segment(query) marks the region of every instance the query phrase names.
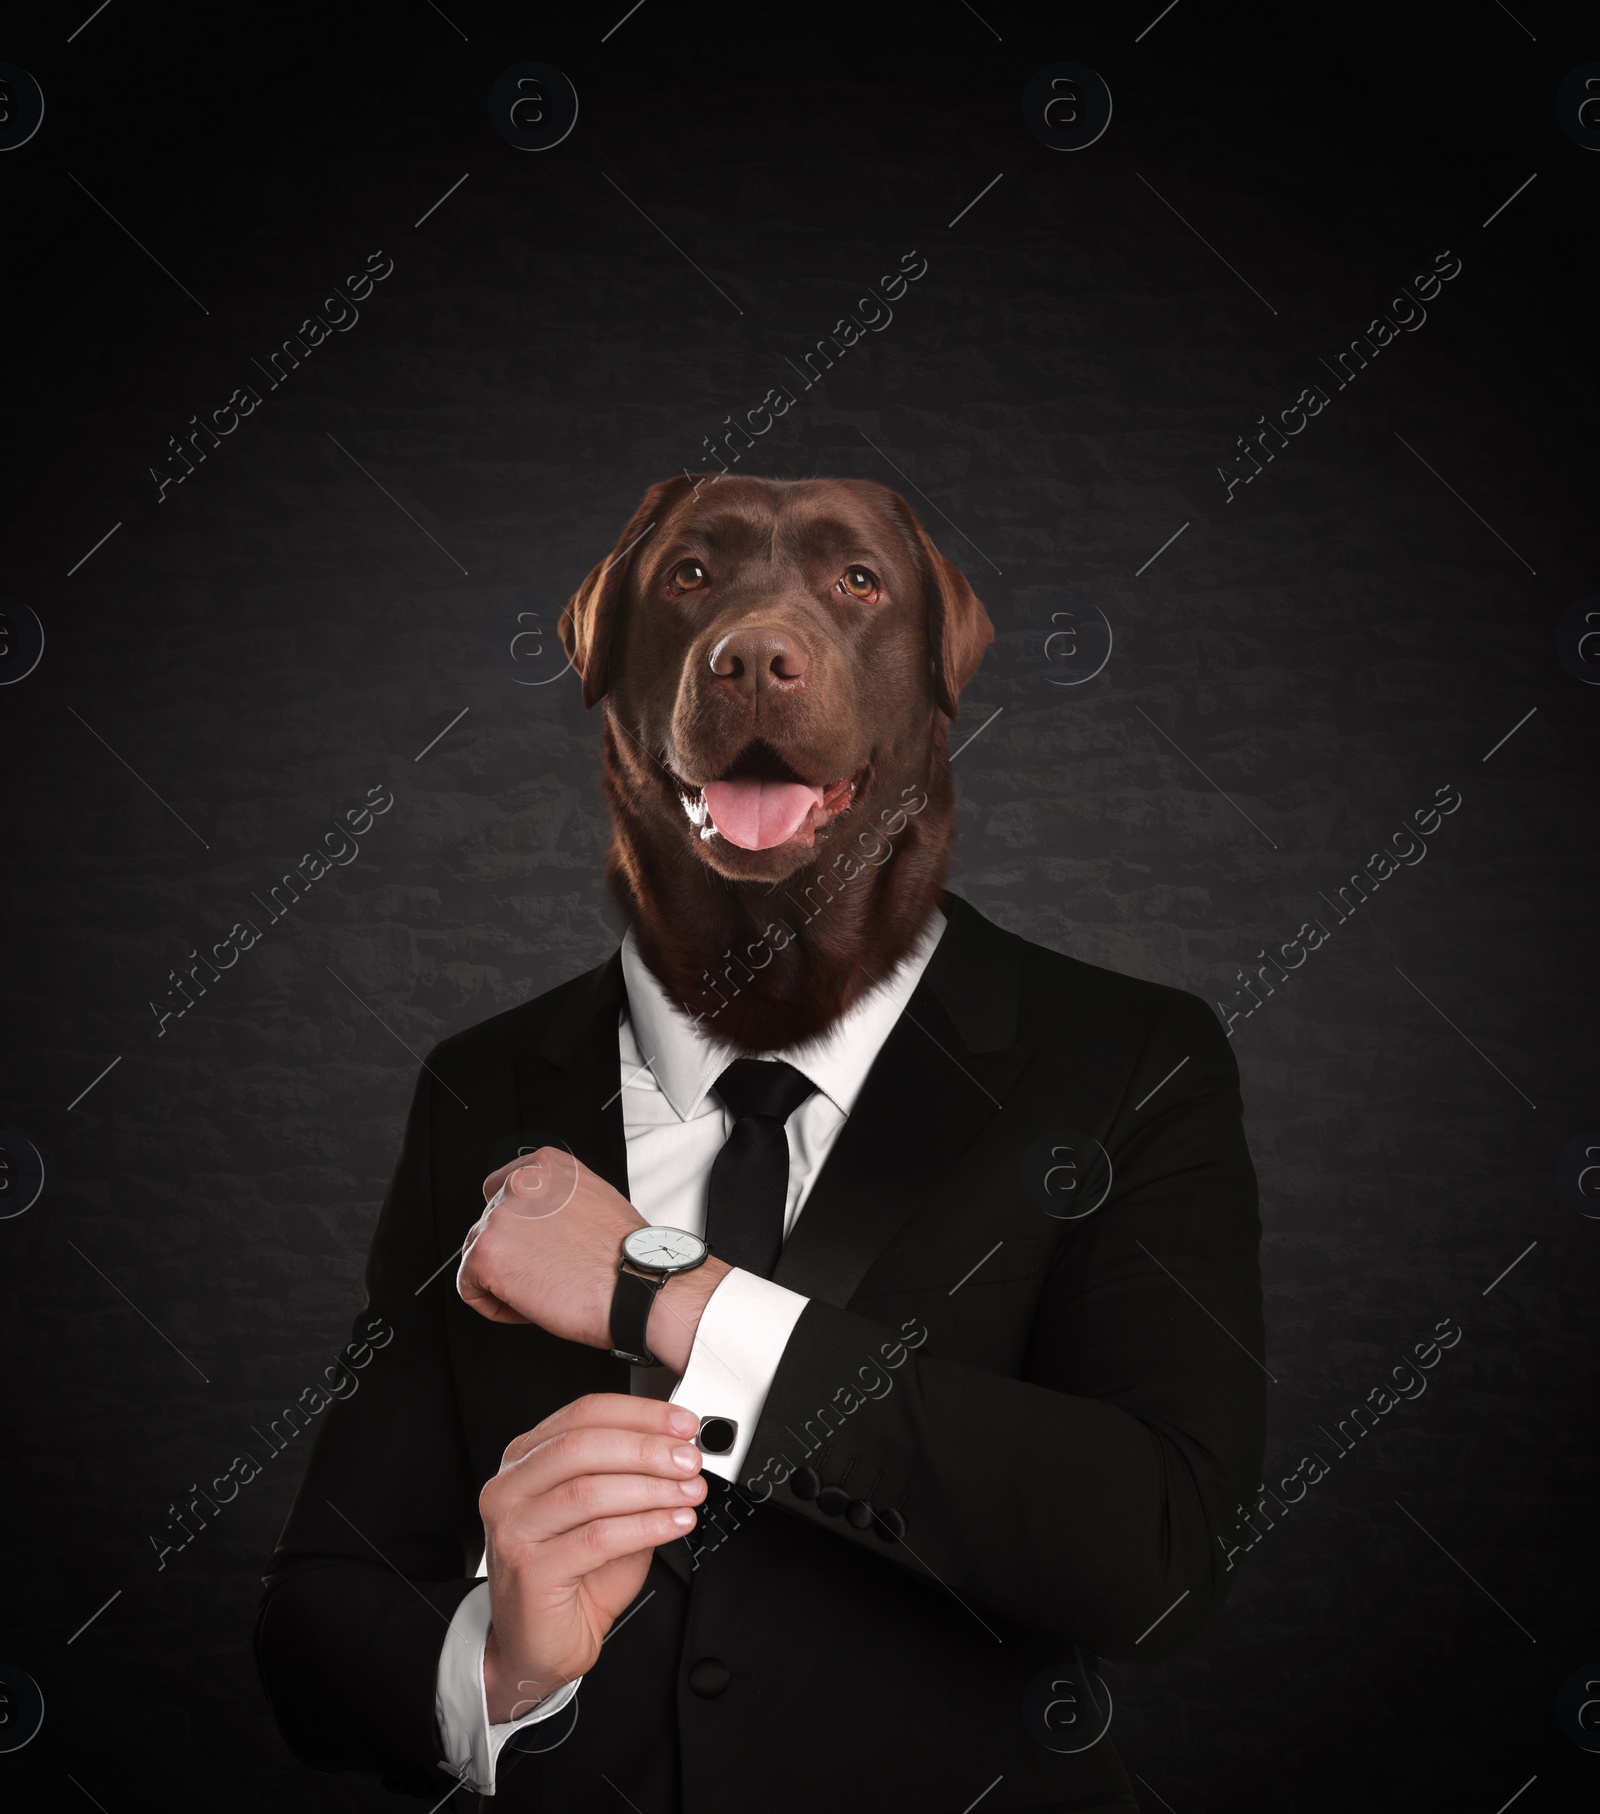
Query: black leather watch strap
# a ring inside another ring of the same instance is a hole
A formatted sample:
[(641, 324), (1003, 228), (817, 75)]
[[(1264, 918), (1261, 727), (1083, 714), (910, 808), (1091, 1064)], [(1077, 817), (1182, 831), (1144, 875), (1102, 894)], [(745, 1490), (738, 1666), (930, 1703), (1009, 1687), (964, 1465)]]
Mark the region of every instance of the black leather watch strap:
[(654, 1366), (659, 1364), (647, 1347), (647, 1333), (650, 1314), (657, 1293), (665, 1282), (664, 1278), (651, 1279), (622, 1267), (619, 1271), (611, 1308), (610, 1329), (614, 1358), (627, 1360), (637, 1365)]

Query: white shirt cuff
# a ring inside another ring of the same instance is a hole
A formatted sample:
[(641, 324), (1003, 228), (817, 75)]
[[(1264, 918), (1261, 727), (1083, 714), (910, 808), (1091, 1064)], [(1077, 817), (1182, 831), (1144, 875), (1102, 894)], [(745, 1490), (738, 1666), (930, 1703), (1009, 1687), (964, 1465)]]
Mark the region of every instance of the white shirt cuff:
[(736, 1267), (723, 1278), (704, 1307), (685, 1371), (670, 1399), (703, 1417), (726, 1417), (736, 1424), (734, 1447), (725, 1455), (706, 1454), (702, 1468), (734, 1484), (744, 1463), (766, 1399), (792, 1332), (809, 1299), (758, 1275)]
[(440, 1766), (483, 1795), (494, 1795), (497, 1758), (510, 1736), (525, 1726), (547, 1719), (565, 1707), (577, 1692), (579, 1680), (555, 1690), (532, 1711), (512, 1722), (489, 1724), (483, 1670), (485, 1645), (490, 1625), (490, 1595), (487, 1581), (483, 1581), (460, 1602), (450, 1625), (437, 1670), (435, 1712), (445, 1755)]

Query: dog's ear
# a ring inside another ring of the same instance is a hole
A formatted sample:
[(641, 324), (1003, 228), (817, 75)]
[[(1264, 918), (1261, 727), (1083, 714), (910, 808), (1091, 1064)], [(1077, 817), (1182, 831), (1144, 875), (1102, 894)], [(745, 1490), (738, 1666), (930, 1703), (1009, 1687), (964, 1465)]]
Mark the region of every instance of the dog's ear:
[(990, 618), (962, 572), (939, 552), (920, 525), (918, 531), (927, 578), (928, 626), (936, 704), (947, 717), (955, 719), (960, 694), (975, 673), (995, 633)]
[(591, 710), (608, 691), (608, 662), (614, 624), (628, 576), (632, 570), (636, 548), (647, 543), (670, 509), (709, 475), (683, 475), (651, 486), (621, 533), (612, 552), (590, 571), (568, 602), (559, 620), (559, 634), (568, 657), (581, 680), (584, 707)]

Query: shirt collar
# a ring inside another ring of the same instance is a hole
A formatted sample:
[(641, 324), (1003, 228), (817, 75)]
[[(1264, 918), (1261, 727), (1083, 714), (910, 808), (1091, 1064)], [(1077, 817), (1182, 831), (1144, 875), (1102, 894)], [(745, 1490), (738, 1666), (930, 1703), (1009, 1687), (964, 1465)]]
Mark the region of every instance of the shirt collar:
[[(850, 1114), (867, 1074), (914, 991), (946, 926), (945, 916), (936, 908), (916, 947), (899, 965), (841, 1018), (817, 1038), (766, 1054), (792, 1063), (846, 1115)], [(632, 1030), (641, 1056), (681, 1121), (699, 1113), (718, 1076), (739, 1053), (700, 1028), (669, 998), (642, 958), (631, 926), (620, 951)]]

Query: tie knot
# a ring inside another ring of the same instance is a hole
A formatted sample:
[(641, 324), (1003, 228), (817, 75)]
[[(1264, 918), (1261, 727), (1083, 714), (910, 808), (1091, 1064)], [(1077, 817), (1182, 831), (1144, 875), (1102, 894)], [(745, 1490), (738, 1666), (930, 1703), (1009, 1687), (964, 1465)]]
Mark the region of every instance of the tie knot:
[(729, 1065), (717, 1079), (716, 1090), (737, 1121), (753, 1116), (769, 1117), (781, 1125), (816, 1090), (816, 1086), (791, 1064), (775, 1060), (740, 1059)]

